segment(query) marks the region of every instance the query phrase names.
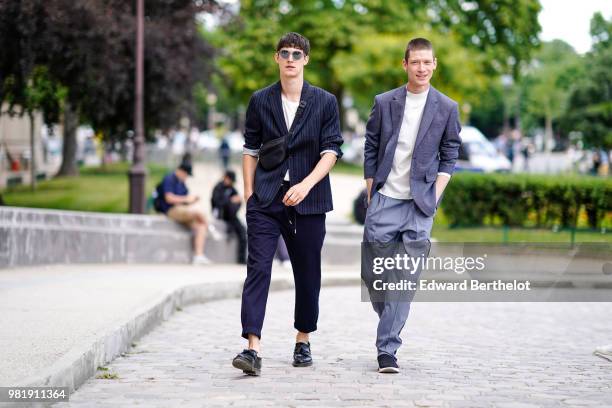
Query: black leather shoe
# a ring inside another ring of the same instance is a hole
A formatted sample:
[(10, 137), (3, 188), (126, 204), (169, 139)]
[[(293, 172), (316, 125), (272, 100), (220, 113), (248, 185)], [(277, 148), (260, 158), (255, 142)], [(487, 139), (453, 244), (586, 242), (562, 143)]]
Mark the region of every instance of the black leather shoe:
[(295, 345), (293, 360), (293, 367), (304, 367), (311, 366), (313, 363), (310, 347), (310, 343), (304, 343), (300, 342)]
[(245, 349), (234, 358), (232, 362), (233, 367), (242, 370), (245, 374), (253, 376), (259, 376), (261, 371), (262, 363), (262, 358), (257, 356), (257, 351), (249, 349)]
[(387, 354), (380, 354), (378, 357), (378, 362), (379, 366), (378, 373), (400, 373), (399, 367), (394, 357)]

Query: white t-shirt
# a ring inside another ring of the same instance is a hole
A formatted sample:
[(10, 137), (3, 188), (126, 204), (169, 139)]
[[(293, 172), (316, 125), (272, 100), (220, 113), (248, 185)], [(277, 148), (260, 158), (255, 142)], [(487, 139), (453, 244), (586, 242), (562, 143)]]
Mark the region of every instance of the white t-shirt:
[(410, 172), (412, 156), (417, 136), (429, 89), (416, 95), (407, 90), (404, 113), (399, 133), (397, 146), (394, 154), (392, 166), (384, 186), (380, 189), (380, 193), (386, 196), (398, 199), (408, 199), (412, 198), (410, 191)]
[[(285, 122), (287, 126), (287, 132), (290, 129), (295, 118), (296, 113), (299, 106), (299, 101), (295, 102), (288, 100), (283, 94), (281, 98), (282, 100), (282, 105)], [(289, 170), (288, 169), (283, 180), (289, 181)]]

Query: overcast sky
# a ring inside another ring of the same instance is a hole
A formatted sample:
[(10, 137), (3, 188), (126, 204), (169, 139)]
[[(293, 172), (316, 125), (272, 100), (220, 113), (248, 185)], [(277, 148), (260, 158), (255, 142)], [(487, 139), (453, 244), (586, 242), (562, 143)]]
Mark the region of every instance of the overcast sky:
[(589, 34), (590, 26), (590, 20), (593, 14), (598, 11), (602, 12), (605, 18), (612, 18), (612, 1), (608, 0), (581, 0), (577, 1), (567, 0), (539, 0), (542, 5), (542, 10), (539, 16), (539, 20), (542, 30), (540, 38), (545, 41), (549, 41), (553, 39), (561, 39), (572, 45), (577, 52), (582, 53), (587, 52), (591, 47), (591, 39)]

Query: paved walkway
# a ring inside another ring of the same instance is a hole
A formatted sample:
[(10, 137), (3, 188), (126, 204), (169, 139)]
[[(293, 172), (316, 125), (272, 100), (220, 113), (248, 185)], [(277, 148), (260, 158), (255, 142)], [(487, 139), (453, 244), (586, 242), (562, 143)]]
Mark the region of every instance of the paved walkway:
[(244, 278), (243, 269), (228, 265), (197, 267), (189, 265), (117, 265), (60, 265), (45, 267), (15, 268), (0, 271), (0, 376), (0, 385), (7, 386), (27, 383), (26, 378), (38, 377), (45, 371), (65, 358), (70, 362), (74, 360), (71, 355), (88, 349), (108, 332), (123, 324), (159, 302), (178, 288), (191, 285), (220, 282), (234, 282), (237, 286)]
[[(246, 272), (243, 266), (218, 264), (203, 266), (181, 265), (126, 265), (122, 264), (92, 265), (83, 264), (39, 267), (0, 269), (0, 386), (57, 384), (78, 386), (92, 375), (97, 365), (113, 359), (128, 347), (130, 339), (147, 332), (173, 313), (175, 307), (222, 298), (236, 297), (240, 295)], [(323, 273), (323, 284), (358, 282), (359, 276), (355, 268), (343, 269), (325, 265)], [(274, 265), (272, 285), (277, 289), (292, 287), (293, 277), (289, 270)]]
[(150, 407), (217, 407), (296, 406), (483, 407), (515, 408), (544, 407), (612, 406), (612, 364), (591, 354), (596, 346), (611, 343), (610, 303), (415, 303), (403, 334), (406, 343), (398, 353), (403, 372), (398, 375), (381, 375), (376, 372), (374, 341), (376, 317), (369, 304), (359, 302), (359, 287), (343, 287), (322, 289), (319, 331), (312, 338), (312, 347), (316, 362), (312, 368), (291, 368), (293, 295), (291, 291), (271, 293), (263, 335), (263, 375), (255, 378), (241, 375), (230, 364), (231, 358), (244, 346), (240, 338), (239, 300), (231, 299), (190, 306), (177, 313), (132, 347), (129, 353), (111, 363), (103, 373), (117, 375), (117, 379), (91, 379), (71, 396), (71, 402), (56, 404), (55, 407), (128, 407), (139, 405)]

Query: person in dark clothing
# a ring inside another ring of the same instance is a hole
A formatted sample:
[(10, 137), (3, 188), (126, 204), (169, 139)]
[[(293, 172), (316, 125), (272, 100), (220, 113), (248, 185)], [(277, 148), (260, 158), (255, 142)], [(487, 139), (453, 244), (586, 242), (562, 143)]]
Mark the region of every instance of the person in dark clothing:
[(295, 284), (294, 325), (296, 332), (292, 366), (307, 367), (313, 364), (309, 334), (316, 331), (319, 313), (319, 298), (321, 282), (321, 252), (324, 240), (326, 213), (333, 209), (329, 172), (342, 155), (340, 148), (343, 142), (340, 127), (338, 103), (334, 95), (304, 81), (304, 67), (309, 63), (310, 45), (308, 39), (297, 33), (287, 33), (278, 41), (274, 58), (279, 70), (279, 81), (254, 93), (251, 98), (245, 115), (243, 157), (243, 175), (248, 241), (247, 275), (243, 289), (241, 313), (242, 337), (248, 341), (248, 346), (232, 360), (232, 366), (248, 375), (261, 375), (261, 336), (271, 278), (271, 268), (280, 235), (285, 241), (292, 266)]
[(241, 198), (234, 186), (236, 175), (234, 171), (229, 170), (224, 173), (223, 180), (216, 184), (213, 190), (211, 201), (211, 206), (216, 217), (226, 222), (231, 232), (235, 233), (238, 239), (238, 249), (237, 262), (241, 264), (246, 264), (246, 230), (242, 222), (238, 219), (237, 214), (241, 205)]
[(224, 170), (228, 170), (229, 166), (231, 151), (230, 146), (228, 142), (226, 137), (223, 137), (220, 144), (219, 149), (219, 156), (221, 160), (222, 166)]

